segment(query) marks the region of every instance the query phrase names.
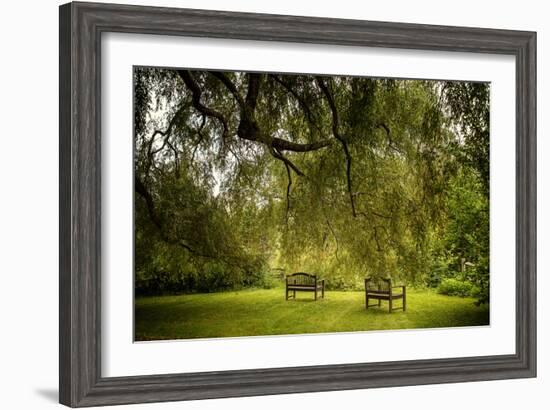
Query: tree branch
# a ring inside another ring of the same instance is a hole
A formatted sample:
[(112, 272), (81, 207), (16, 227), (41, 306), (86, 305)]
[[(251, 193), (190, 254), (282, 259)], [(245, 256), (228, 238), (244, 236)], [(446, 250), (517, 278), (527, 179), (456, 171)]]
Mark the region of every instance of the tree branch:
[(280, 151), (306, 152), (314, 151), (323, 148), (327, 147), (331, 145), (331, 141), (325, 140), (320, 141), (311, 143), (297, 143), (275, 137), (271, 139), (271, 145)]
[(289, 93), (294, 97), (300, 106), (304, 114), (310, 125), (315, 127), (320, 133), (321, 131), (317, 123), (314, 119), (313, 114), (305, 100), (293, 89), (291, 85), (278, 76), (274, 74), (269, 74), (269, 77), (279, 84)]
[(294, 172), (300, 176), (305, 176), (305, 174), (291, 161), (287, 158), (275, 148), (271, 146), (270, 152), (275, 158), (281, 160), (284, 164), (288, 166), (294, 170)]
[(151, 220), (157, 229), (162, 240), (167, 243), (181, 246), (193, 254), (199, 256), (207, 258), (214, 258), (213, 256), (200, 253), (185, 242), (184, 240), (171, 238), (166, 234), (162, 221), (156, 211), (153, 198), (149, 191), (146, 188), (144, 184), (136, 174), (134, 181), (135, 185), (135, 191), (145, 200), (148, 212)]
[(237, 88), (233, 82), (229, 78), (226, 74), (218, 71), (210, 71), (209, 73), (213, 76), (220, 80), (231, 93), (234, 97), (241, 109), (244, 109), (245, 103)]
[[(146, 168), (147, 170), (152, 166), (154, 156), (159, 152), (163, 150), (167, 145), (172, 146), (169, 142), (169, 138), (171, 137), (172, 131), (178, 118), (182, 113), (186, 107), (185, 104), (179, 108), (173, 116), (168, 125), (165, 131), (159, 130), (155, 130), (149, 141), (147, 145), (147, 164)], [(153, 150), (153, 145), (157, 135), (160, 135), (164, 137), (163, 144), (158, 149)]]
[(346, 140), (339, 134), (339, 120), (337, 108), (333, 97), (328, 87), (324, 82), (323, 77), (316, 77), (316, 81), (323, 93), (327, 101), (332, 114), (332, 131), (335, 138), (341, 143), (346, 159), (346, 170), (347, 186), (353, 217), (357, 216), (352, 188), (351, 170), (352, 162), (352, 158)]
[(228, 124), (226, 119), (223, 114), (216, 110), (208, 107), (201, 103), (201, 99), (202, 91), (199, 86), (193, 78), (192, 74), (188, 71), (184, 70), (177, 70), (178, 74), (185, 84), (188, 87), (192, 94), (192, 103), (195, 108), (204, 115), (215, 118), (221, 123), (223, 128), (222, 139), (225, 140), (228, 135)]
[(247, 110), (251, 111), (246, 113), (249, 115), (255, 111), (257, 104), (258, 97), (262, 79), (264, 75), (257, 73), (250, 73), (247, 75), (249, 81), (248, 85), (248, 89), (246, 97), (245, 103)]
[[(308, 152), (317, 150), (325, 147), (331, 144), (329, 140), (322, 141), (311, 143), (297, 143), (276, 137), (263, 136), (254, 117), (254, 112), (256, 108), (262, 79), (262, 75), (255, 73), (248, 74), (248, 87), (247, 94), (245, 99), (241, 96), (235, 84), (224, 73), (212, 71), (210, 74), (220, 80), (233, 96), (241, 108), (241, 116), (237, 132), (239, 138), (251, 141), (262, 143), (266, 145), (270, 145), (280, 151)], [(224, 127), (225, 133), (227, 133), (227, 122), (222, 114), (210, 108), (204, 106), (200, 101), (200, 97), (202, 93), (199, 86), (194, 80), (188, 71), (179, 70), (178, 73), (193, 94), (193, 105), (203, 114), (219, 119)]]
[(336, 246), (335, 253), (336, 260), (339, 261), (339, 254), (338, 256), (339, 248), (339, 241), (337, 236), (328, 218), (325, 213), (325, 220), (333, 237), (335, 241)]
[(198, 129), (197, 130), (197, 134), (199, 138), (196, 144), (193, 149), (190, 162), (193, 163), (197, 151), (200, 145), (203, 141), (204, 140), (204, 136), (202, 133), (202, 131), (206, 123), (206, 115), (202, 114), (202, 118), (201, 123)]
[(286, 167), (288, 181), (286, 193), (286, 203), (285, 222), (288, 227), (288, 217), (290, 209), (290, 193), (292, 182), (290, 167), (286, 162), (285, 165), (285, 169)]
[(162, 232), (162, 224), (157, 214), (152, 196), (146, 188), (144, 184), (139, 177), (135, 174), (134, 183), (135, 187), (135, 191), (142, 196), (145, 201), (151, 220), (156, 227)]
[(377, 128), (383, 129), (386, 133), (388, 140), (388, 146), (395, 151), (401, 154), (403, 154), (403, 152), (396, 146), (395, 145), (392, 139), (389, 127), (388, 127), (385, 123), (381, 122), (377, 124)]

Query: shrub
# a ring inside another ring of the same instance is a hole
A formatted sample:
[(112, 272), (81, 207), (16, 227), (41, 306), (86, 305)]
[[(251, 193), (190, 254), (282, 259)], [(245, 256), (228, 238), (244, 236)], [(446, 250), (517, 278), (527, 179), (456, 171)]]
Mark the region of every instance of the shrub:
[(443, 271), (434, 269), (429, 272), (426, 276), (424, 280), (425, 285), (428, 287), (433, 288), (437, 288), (440, 284), (442, 280), (442, 272)]
[(276, 287), (281, 284), (281, 280), (279, 276), (272, 273), (273, 272), (264, 271), (261, 275), (260, 279), (258, 279), (257, 283), (255, 283), (256, 286), (265, 289), (272, 289)]
[(470, 295), (475, 298), (480, 299), (483, 297), (480, 287), (473, 285), (471, 290)]
[(424, 278), (424, 282), (426, 286), (432, 288), (436, 288), (440, 285), (441, 281), (445, 279), (445, 277), (451, 276), (454, 274), (450, 270), (448, 265), (443, 261), (437, 261), (434, 265), (429, 271)]
[(443, 279), (437, 288), (437, 292), (441, 294), (452, 296), (457, 296), (464, 297), (472, 295), (472, 291), (474, 290), (474, 286), (469, 282), (462, 281), (455, 279), (451, 278)]

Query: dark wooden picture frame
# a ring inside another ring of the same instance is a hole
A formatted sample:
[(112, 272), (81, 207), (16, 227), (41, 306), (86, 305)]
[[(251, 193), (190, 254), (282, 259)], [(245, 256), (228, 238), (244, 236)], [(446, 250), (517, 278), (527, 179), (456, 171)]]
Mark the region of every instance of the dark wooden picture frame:
[[(532, 32), (302, 17), (88, 3), (70, 3), (60, 7), (60, 319), (60, 403), (74, 407), (321, 391), (534, 377), (536, 372), (536, 33)], [(458, 358), (207, 372), (106, 378), (101, 376), (101, 304), (101, 170), (100, 99), (101, 35), (108, 32), (187, 36), (425, 50), (502, 54), (516, 57), (516, 354)]]

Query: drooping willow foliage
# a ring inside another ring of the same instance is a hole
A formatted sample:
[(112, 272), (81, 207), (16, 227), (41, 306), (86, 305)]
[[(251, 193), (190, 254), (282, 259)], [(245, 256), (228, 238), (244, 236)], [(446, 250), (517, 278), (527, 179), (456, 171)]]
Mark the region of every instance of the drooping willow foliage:
[(134, 75), (136, 270), (138, 288), (152, 292), (171, 291), (212, 291), (229, 288), (267, 285), (270, 270), (317, 272), (332, 289), (358, 288), (365, 276), (388, 276), (412, 284), (436, 286), (448, 276), (475, 284), (480, 302), (488, 301), (489, 221), (489, 84), (325, 76), (135, 68)]

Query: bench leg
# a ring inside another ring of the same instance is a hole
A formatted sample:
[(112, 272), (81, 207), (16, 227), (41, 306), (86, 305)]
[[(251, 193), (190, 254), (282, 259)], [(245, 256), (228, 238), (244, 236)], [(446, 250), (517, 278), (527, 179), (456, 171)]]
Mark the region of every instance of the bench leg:
[(293, 297), (295, 300), (296, 296), (296, 292), (294, 289), (293, 293)]
[(381, 307), (381, 301), (382, 300), (378, 299), (378, 307)]
[(406, 291), (404, 287), (403, 290), (403, 311), (406, 311)]
[(286, 288), (285, 293), (285, 299), (288, 300), (289, 293), (288, 288)]
[(367, 293), (366, 296), (365, 300), (366, 308), (367, 309), (370, 307), (380, 307), (381, 305), (381, 299), (373, 298), (375, 299), (375, 303), (371, 304), (369, 303), (371, 298), (370, 298)]
[(324, 300), (324, 292), (325, 294), (324, 289), (324, 285), (323, 283), (322, 292), (322, 297)]
[(391, 313), (393, 309), (392, 299), (390, 296), (389, 301), (389, 312)]
[(314, 295), (314, 300), (317, 301), (317, 288), (315, 288)]

